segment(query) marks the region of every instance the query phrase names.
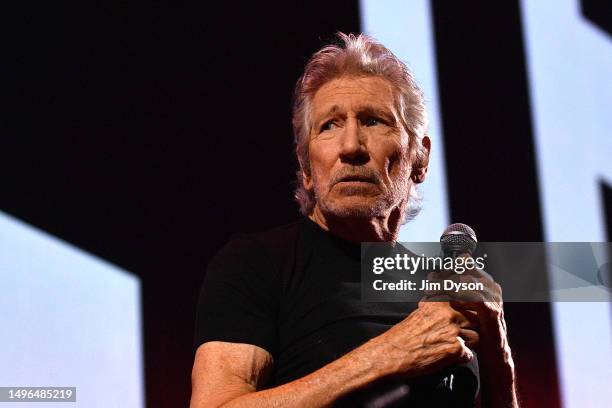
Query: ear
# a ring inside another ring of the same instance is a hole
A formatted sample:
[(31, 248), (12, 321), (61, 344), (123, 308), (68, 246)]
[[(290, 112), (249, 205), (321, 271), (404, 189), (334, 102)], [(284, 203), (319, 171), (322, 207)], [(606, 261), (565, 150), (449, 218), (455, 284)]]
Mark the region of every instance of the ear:
[(308, 191), (311, 191), (313, 187), (312, 177), (309, 175), (307, 175), (302, 169), (302, 180), (304, 188)]
[(313, 183), (312, 178), (310, 171), (306, 171), (307, 167), (306, 168), (300, 159), (299, 161), (300, 166), (300, 170), (302, 177), (302, 183), (304, 187), (307, 191), (311, 191), (313, 187)]
[(429, 136), (425, 135), (422, 140), (422, 144), (424, 148), (424, 158), (414, 165), (412, 172), (411, 177), (414, 183), (419, 184), (425, 180), (428, 168), (429, 159), (431, 147), (431, 142)]

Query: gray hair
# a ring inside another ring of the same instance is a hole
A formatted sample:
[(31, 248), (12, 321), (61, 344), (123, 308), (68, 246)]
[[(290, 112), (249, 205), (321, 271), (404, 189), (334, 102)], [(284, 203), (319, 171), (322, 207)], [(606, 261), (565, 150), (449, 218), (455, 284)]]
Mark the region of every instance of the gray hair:
[[(295, 143), (295, 149), (299, 164), (295, 197), (300, 207), (300, 212), (307, 217), (312, 211), (315, 204), (314, 192), (306, 190), (303, 185), (303, 173), (310, 175), (310, 167), (308, 146), (311, 129), (311, 119), (312, 101), (316, 92), (327, 82), (345, 75), (360, 76), (377, 76), (387, 80), (394, 88), (396, 95), (395, 105), (400, 115), (401, 124), (409, 135), (409, 150), (406, 154), (415, 153), (415, 164), (419, 165), (426, 157), (427, 152), (422, 143), (428, 124), (423, 94), (408, 67), (387, 48), (371, 37), (364, 34), (353, 35), (337, 32), (338, 43), (327, 45), (314, 54), (307, 63), (304, 73), (296, 83), (293, 99), (292, 121)], [(414, 182), (409, 192), (408, 203), (403, 222), (413, 219), (420, 211), (421, 197)]]

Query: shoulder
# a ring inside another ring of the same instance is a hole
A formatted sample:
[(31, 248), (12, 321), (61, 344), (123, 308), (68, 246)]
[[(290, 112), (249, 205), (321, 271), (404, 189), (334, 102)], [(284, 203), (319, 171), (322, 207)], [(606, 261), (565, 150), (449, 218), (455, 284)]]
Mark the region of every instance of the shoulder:
[(248, 344), (257, 346), (272, 353), (276, 348), (277, 315), (282, 293), (283, 269), (286, 264), (281, 263), (282, 246), (296, 237), (297, 223), (291, 223), (259, 232), (234, 234), (209, 262), (203, 279), (198, 302), (196, 318), (195, 347), (211, 341)]
[(282, 246), (288, 242), (296, 240), (303, 226), (303, 219), (298, 219), (289, 223), (261, 231), (248, 233), (238, 233), (233, 235), (232, 238), (237, 239), (235, 238), (249, 239), (257, 242), (263, 246)]
[(224, 269), (228, 266), (239, 264), (255, 269), (264, 269), (271, 272), (273, 270), (277, 271), (281, 269), (287, 257), (294, 250), (296, 243), (299, 239), (303, 225), (303, 221), (299, 219), (286, 224), (255, 232), (247, 232), (234, 233), (227, 242), (216, 254), (209, 263), (209, 270)]
[(292, 222), (264, 230), (253, 232), (244, 232), (234, 233), (226, 244), (220, 250), (216, 258), (223, 255), (255, 257), (265, 256), (271, 258), (275, 258), (279, 255), (289, 250), (299, 240), (303, 226), (303, 221), (299, 219)]
[(304, 227), (304, 219), (298, 219), (289, 223), (262, 231), (250, 234), (253, 239), (258, 241), (263, 246), (269, 250), (276, 251), (274, 250), (284, 249), (297, 241)]

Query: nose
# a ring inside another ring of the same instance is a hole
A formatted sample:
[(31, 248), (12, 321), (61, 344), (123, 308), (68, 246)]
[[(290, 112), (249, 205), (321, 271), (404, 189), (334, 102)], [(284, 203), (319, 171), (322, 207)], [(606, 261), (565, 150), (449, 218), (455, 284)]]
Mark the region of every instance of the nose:
[(369, 156), (366, 144), (366, 135), (362, 131), (359, 123), (356, 118), (351, 118), (347, 120), (341, 140), (341, 147), (340, 158), (342, 162), (344, 162), (356, 165), (363, 164), (369, 161)]

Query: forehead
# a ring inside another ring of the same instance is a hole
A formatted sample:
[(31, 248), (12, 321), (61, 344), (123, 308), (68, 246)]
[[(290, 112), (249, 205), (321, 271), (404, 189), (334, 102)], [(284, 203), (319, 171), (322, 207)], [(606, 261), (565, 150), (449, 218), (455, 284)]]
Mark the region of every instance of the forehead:
[(315, 94), (312, 102), (313, 114), (315, 118), (318, 115), (324, 114), (333, 106), (338, 106), (344, 109), (357, 109), (363, 106), (372, 106), (382, 108), (394, 112), (394, 92), (393, 87), (390, 82), (383, 78), (372, 76), (360, 77), (348, 76), (344, 76), (332, 80), (323, 85)]

